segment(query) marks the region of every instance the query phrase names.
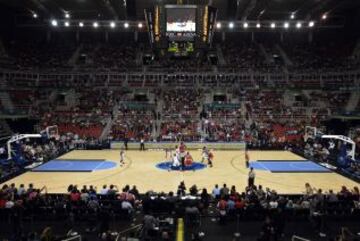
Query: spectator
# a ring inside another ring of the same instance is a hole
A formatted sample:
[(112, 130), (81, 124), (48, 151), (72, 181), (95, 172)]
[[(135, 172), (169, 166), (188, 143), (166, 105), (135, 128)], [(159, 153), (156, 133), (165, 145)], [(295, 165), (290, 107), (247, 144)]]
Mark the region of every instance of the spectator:
[(221, 195), (221, 190), (218, 186), (218, 184), (216, 184), (212, 192), (212, 194), (215, 199), (219, 199)]

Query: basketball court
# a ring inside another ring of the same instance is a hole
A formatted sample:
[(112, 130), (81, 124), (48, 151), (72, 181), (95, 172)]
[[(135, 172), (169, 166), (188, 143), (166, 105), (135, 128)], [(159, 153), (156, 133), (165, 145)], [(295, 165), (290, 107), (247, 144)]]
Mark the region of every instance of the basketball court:
[[(33, 183), (38, 189), (46, 185), (49, 193), (65, 193), (69, 184), (76, 184), (80, 187), (84, 185), (95, 185), (99, 191), (104, 184), (114, 184), (121, 188), (127, 184), (136, 185), (140, 192), (145, 192), (149, 190), (158, 191), (176, 191), (179, 183), (184, 180), (187, 188), (194, 184), (201, 188), (207, 188), (210, 193), (215, 184), (223, 185), (225, 182), (228, 186), (235, 185), (238, 191), (243, 191), (247, 183), (248, 170), (245, 166), (245, 157), (244, 151), (214, 151), (214, 166), (211, 168), (200, 163), (201, 157), (201, 150), (190, 151), (197, 165), (203, 167), (184, 171), (170, 170), (166, 168), (165, 151), (126, 151), (126, 164), (120, 167), (119, 158), (119, 150), (75, 150), (19, 176), (6, 183), (25, 184)], [(353, 181), (288, 151), (249, 151), (251, 163), (256, 172), (255, 184), (274, 189), (283, 194), (301, 194), (304, 190), (304, 184), (308, 182), (315, 188), (321, 188), (325, 191), (332, 189), (337, 192), (344, 185), (351, 188), (359, 184)]]

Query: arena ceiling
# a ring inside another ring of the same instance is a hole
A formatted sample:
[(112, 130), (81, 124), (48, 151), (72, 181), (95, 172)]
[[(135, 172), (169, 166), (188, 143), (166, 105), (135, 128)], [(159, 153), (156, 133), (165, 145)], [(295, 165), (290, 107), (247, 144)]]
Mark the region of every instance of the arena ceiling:
[[(282, 20), (289, 19), (293, 12), (296, 19), (312, 19), (320, 18), (325, 12), (330, 17), (344, 17), (360, 15), (360, 0), (182, 0), (184, 4), (209, 4), (218, 8), (218, 19), (223, 20)], [(144, 9), (152, 7), (157, 4), (176, 4), (177, 0), (0, 0), (1, 8), (6, 11), (10, 9), (16, 16), (32, 16), (34, 12), (40, 17), (45, 18), (63, 18), (65, 13), (69, 13), (72, 19), (116, 19), (121, 20), (125, 19), (134, 20), (139, 20), (144, 18)]]

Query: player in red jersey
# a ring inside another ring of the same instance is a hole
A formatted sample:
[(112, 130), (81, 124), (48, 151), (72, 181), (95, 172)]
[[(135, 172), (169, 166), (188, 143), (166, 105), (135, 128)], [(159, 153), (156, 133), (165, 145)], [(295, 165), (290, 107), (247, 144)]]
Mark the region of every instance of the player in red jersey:
[(185, 156), (185, 166), (191, 166), (193, 162), (193, 159), (189, 152), (187, 152)]
[(209, 151), (208, 156), (208, 165), (211, 167), (213, 167), (213, 163), (214, 155), (212, 151)]

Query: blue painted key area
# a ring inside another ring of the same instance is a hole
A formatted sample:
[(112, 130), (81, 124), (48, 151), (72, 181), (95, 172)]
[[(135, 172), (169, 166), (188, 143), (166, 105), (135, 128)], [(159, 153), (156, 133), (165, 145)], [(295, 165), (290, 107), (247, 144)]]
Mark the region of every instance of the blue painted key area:
[(331, 172), (330, 170), (311, 161), (306, 160), (302, 161), (290, 161), (262, 160), (259, 160), (255, 161), (251, 161), (250, 163), (250, 167), (252, 167), (256, 170), (263, 170), (273, 172), (290, 172), (294, 173), (299, 172), (299, 173), (304, 172)]
[(72, 160), (68, 159), (64, 160), (59, 159), (55, 159), (33, 169), (32, 171), (39, 172), (90, 172), (99, 170), (103, 170), (110, 169), (116, 167), (116, 163), (111, 161), (97, 159), (91, 160), (78, 160), (80, 159)]

